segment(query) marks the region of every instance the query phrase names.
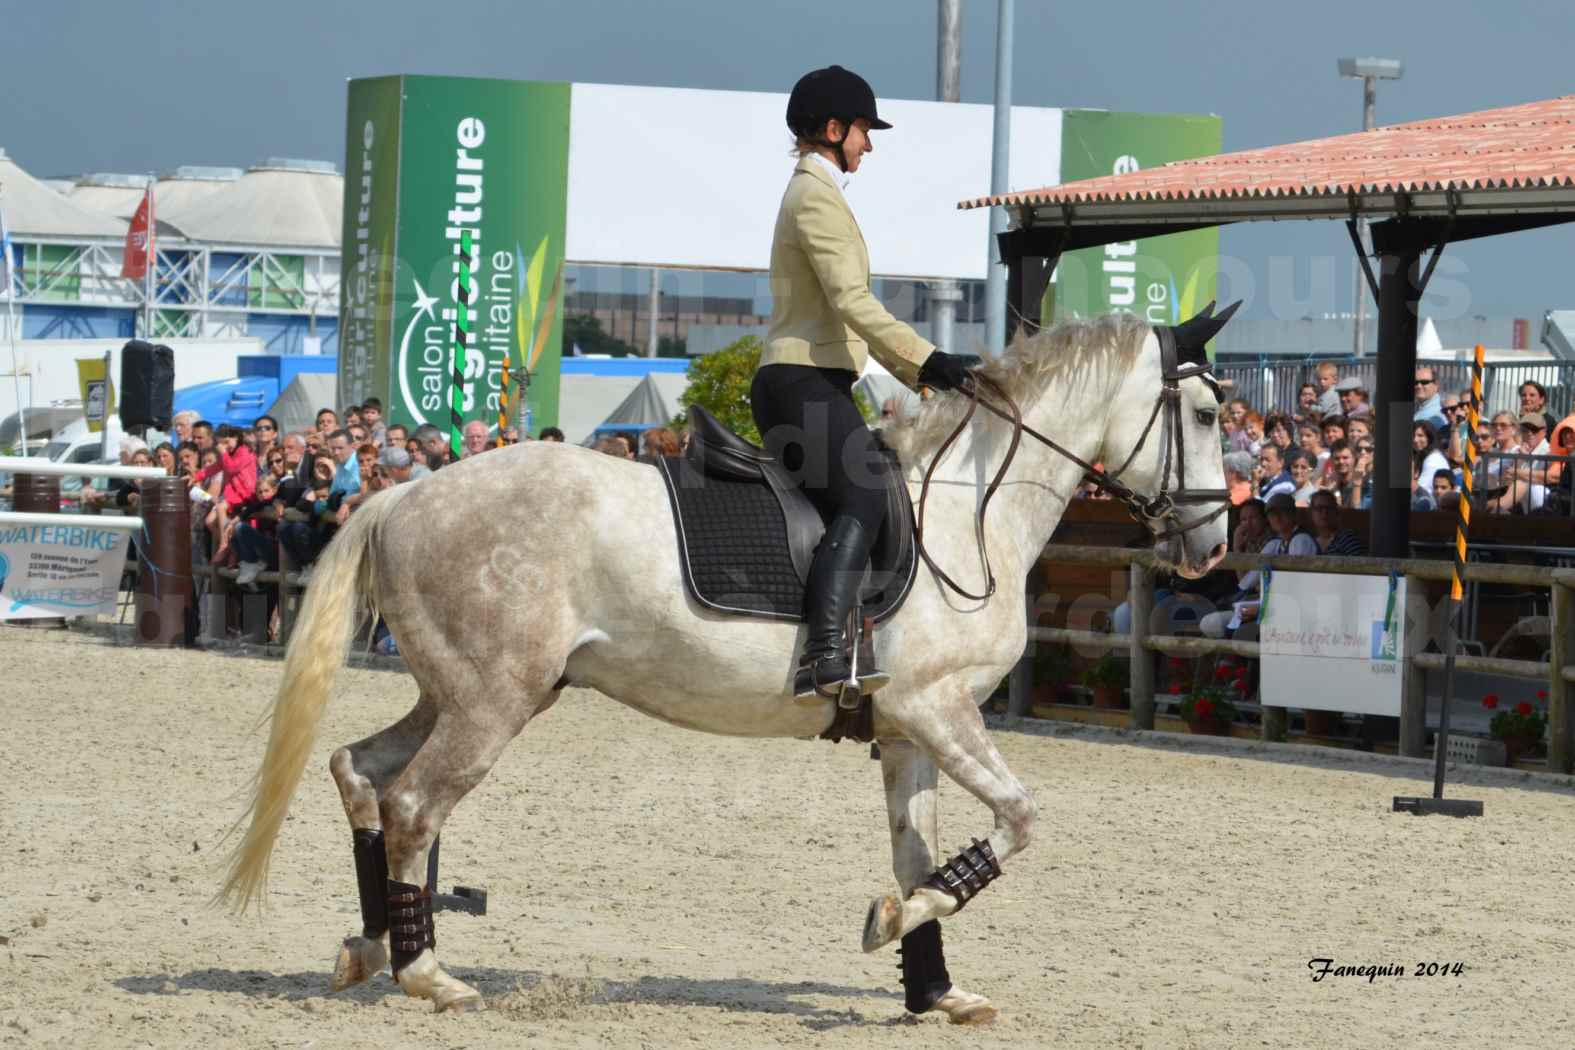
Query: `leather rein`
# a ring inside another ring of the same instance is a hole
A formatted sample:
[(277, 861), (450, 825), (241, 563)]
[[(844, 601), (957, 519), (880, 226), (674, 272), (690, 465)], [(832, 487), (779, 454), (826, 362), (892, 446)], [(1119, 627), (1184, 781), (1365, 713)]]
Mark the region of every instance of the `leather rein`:
[[(1161, 350), (1163, 383), (1143, 431), (1128, 457), (1114, 473), (1098, 468), (1024, 422), (1018, 405), (998, 383), (977, 371), (969, 373), (969, 380), (960, 391), (970, 399), (966, 413), (935, 453), (922, 481), (915, 525), (915, 542), (919, 555), (940, 580), (960, 596), (972, 600), (989, 600), (997, 588), (986, 545), (985, 521), (987, 509), (1013, 461), (1024, 433), (1083, 469), (1086, 480), (1125, 504), (1136, 520), (1148, 529), (1155, 539), (1177, 541), (1185, 533), (1215, 520), (1229, 509), (1229, 492), (1224, 489), (1187, 489), (1179, 382), (1185, 378), (1202, 377), (1219, 400), (1223, 398), (1205, 357), (1179, 364), (1174, 332), (1168, 328), (1154, 328)], [(933, 474), (949, 448), (961, 436), (980, 406), (1013, 426), (1007, 454), (987, 486), (976, 517), (977, 546), (986, 571), (987, 587), (983, 594), (972, 594), (954, 581), (931, 557), (923, 541), (925, 508)], [(1157, 421), (1161, 421), (1161, 469), (1159, 491), (1151, 497), (1137, 493), (1119, 480), (1145, 445)], [(1181, 518), (1179, 505), (1218, 502), (1215, 511), (1187, 522)], [(1177, 489), (1169, 490), (1173, 452)], [(981, 385), (1005, 408), (981, 397)]]

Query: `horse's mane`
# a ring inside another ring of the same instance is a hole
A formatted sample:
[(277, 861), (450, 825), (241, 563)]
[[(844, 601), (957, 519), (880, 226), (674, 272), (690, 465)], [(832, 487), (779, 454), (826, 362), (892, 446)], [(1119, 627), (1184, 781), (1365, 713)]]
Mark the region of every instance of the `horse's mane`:
[[(1055, 377), (1112, 357), (1122, 366), (1130, 365), (1150, 327), (1137, 315), (1118, 311), (1090, 320), (1066, 320), (1032, 335), (1017, 337), (999, 357), (987, 358), (978, 370), (1002, 387), (1020, 406), (1030, 401)], [(912, 463), (931, 452), (955, 427), (968, 405), (965, 397), (944, 395), (929, 399), (915, 412), (888, 425), (881, 436), (905, 462)]]

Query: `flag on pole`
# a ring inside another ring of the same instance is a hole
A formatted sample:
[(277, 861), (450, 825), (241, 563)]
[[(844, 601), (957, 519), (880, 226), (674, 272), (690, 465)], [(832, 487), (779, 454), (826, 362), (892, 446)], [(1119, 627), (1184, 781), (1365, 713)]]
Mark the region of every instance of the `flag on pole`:
[(126, 237), (121, 278), (142, 279), (146, 276), (154, 248), (154, 237), (151, 220), (152, 210), (152, 190), (150, 186), (132, 219)]

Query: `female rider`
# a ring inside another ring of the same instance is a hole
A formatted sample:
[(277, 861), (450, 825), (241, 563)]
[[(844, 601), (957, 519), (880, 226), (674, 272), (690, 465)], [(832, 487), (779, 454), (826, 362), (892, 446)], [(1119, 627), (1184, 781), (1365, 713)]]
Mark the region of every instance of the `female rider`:
[[(770, 256), (771, 324), (751, 390), (752, 413), (767, 448), (800, 482), (828, 524), (809, 571), (806, 590), (807, 637), (795, 676), (795, 696), (817, 701), (817, 691), (847, 680), (849, 669), (843, 650), (844, 626), (885, 513), (885, 464), (854, 400), (851, 389), (870, 353), (904, 384), (944, 390), (958, 389), (978, 357), (943, 353), (889, 313), (870, 291), (869, 261), (862, 234), (842, 192), (871, 146), (868, 132), (892, 127), (878, 117), (875, 97), (867, 81), (838, 65), (808, 73), (795, 84), (787, 108), (787, 123), (795, 138), (796, 165), (779, 208)], [(870, 693), (888, 680), (877, 668), (859, 667), (860, 689)]]

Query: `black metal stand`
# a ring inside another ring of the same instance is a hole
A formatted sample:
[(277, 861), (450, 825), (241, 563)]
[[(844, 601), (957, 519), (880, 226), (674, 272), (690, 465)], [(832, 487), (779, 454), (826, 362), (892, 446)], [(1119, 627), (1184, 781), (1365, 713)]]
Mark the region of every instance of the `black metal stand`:
[(435, 838), (429, 851), (427, 877), (426, 884), (432, 895), (433, 911), (455, 911), (481, 916), (487, 913), (487, 892), (484, 888), (456, 885), (452, 894), (443, 894), (438, 891), (439, 843), (441, 838)]

